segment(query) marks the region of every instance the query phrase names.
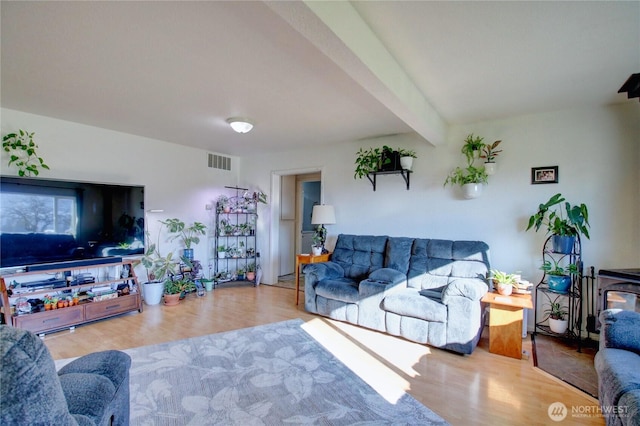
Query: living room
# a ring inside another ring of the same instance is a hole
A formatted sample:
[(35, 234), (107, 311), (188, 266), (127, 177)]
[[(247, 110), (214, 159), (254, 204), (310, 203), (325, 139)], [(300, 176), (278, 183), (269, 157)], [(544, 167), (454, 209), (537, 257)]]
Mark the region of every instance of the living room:
[[(144, 135), (137, 127), (111, 126), (108, 109), (101, 121), (84, 120), (80, 111), (74, 117), (42, 112), (41, 106), (20, 102), (20, 94), (2, 98), (2, 134), (21, 129), (35, 132), (40, 154), (52, 170), (43, 171), (41, 177), (97, 182), (144, 185), (148, 229), (153, 234), (158, 228), (157, 220), (175, 217), (209, 224), (211, 212), (205, 208), (228, 191), (225, 185), (260, 189), (268, 195), (268, 204), (259, 206), (258, 240), (264, 284), (276, 284), (278, 276), (280, 197), (280, 177), (319, 171), (322, 179), (322, 202), (336, 207), (336, 224), (327, 226), (329, 251), (339, 234), (402, 236), (485, 241), (490, 247), (492, 268), (517, 272), (535, 284), (541, 277), (543, 233), (525, 232), (529, 216), (553, 194), (560, 192), (573, 204), (585, 203), (589, 207), (590, 239), (581, 241), (584, 264), (599, 269), (638, 267), (640, 260), (640, 172), (637, 165), (640, 160), (640, 103), (616, 92), (631, 73), (638, 72), (638, 49), (630, 55), (634, 66), (615, 79), (609, 103), (555, 103), (553, 108), (449, 123), (440, 143), (432, 144), (407, 125), (405, 133), (394, 131), (399, 127), (394, 120), (390, 137), (384, 132), (350, 131), (322, 146), (302, 139), (285, 149), (261, 145), (262, 129), (274, 126), (256, 115), (253, 132), (242, 136), (220, 126), (209, 148), (190, 146), (179, 138), (161, 137), (156, 129)], [(464, 164), (460, 149), (466, 136), (471, 133), (484, 137), (486, 142), (502, 140), (497, 173), (491, 177), (480, 198), (465, 201), (455, 187), (443, 187), (444, 179), (453, 168)], [(409, 191), (400, 176), (380, 176), (375, 192), (367, 179), (353, 179), (357, 150), (385, 145), (417, 151)], [(558, 184), (531, 185), (531, 168), (558, 165)], [(21, 20), (20, 15), (7, 15), (14, 9), (2, 4), (3, 31), (3, 92), (13, 90), (7, 76), (5, 20)], [(231, 157), (231, 171), (209, 168), (206, 160), (210, 152)], [(93, 94), (85, 94), (85, 105), (103, 106), (101, 88)], [(208, 259), (208, 248), (203, 242), (195, 247), (195, 258)], [(54, 110), (56, 99), (63, 105), (65, 93), (40, 101)], [(3, 152), (2, 175), (14, 175)], [(77, 69), (78, 84), (90, 78)], [(290, 293), (278, 292), (289, 304), (293, 299)], [(147, 111), (137, 111), (133, 116), (143, 120)], [(284, 137), (289, 132), (284, 124), (277, 131)], [(228, 114), (249, 114), (230, 107)], [(368, 109), (359, 103), (353, 107), (359, 112)], [(528, 330), (533, 329), (533, 315), (529, 315)], [(309, 137), (315, 139), (315, 128), (310, 125)], [(290, 109), (305, 109), (302, 101)], [(569, 74), (563, 78), (567, 85), (572, 78)], [(159, 92), (170, 90), (159, 84)], [(136, 272), (144, 279), (144, 268)], [(534, 91), (549, 92), (544, 86)], [(193, 121), (209, 121), (201, 116)], [(494, 97), (507, 97), (506, 91)]]

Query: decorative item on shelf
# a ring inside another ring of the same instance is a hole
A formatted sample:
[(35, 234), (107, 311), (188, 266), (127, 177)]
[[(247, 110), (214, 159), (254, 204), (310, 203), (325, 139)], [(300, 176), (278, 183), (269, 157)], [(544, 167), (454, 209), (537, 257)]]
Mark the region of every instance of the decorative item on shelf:
[(577, 266), (572, 263), (562, 267), (557, 260), (552, 258), (544, 262), (540, 269), (544, 271), (547, 276), (549, 290), (559, 293), (567, 293), (571, 286), (571, 275), (578, 274), (579, 271)]
[(185, 247), (183, 254), (184, 257), (191, 260), (193, 259), (193, 251), (192, 244), (198, 244), (200, 241), (199, 235), (206, 235), (206, 225), (203, 224), (197, 221), (188, 226), (182, 221), (176, 218), (172, 218), (160, 222), (167, 227), (168, 231), (172, 234), (169, 238), (170, 241), (180, 238)]
[(256, 264), (253, 262), (251, 262), (247, 264), (246, 269), (246, 279), (249, 281), (254, 281), (256, 277)]
[(495, 174), (496, 170), (495, 158), (503, 151), (496, 148), (501, 144), (502, 140), (498, 140), (490, 144), (485, 144), (482, 148), (482, 153), (479, 157), (485, 160), (484, 165), (485, 170), (487, 175), (491, 175)]
[(488, 175), (484, 166), (474, 166), (475, 159), (480, 158), (480, 152), (485, 145), (482, 137), (477, 137), (470, 133), (466, 139), (461, 151), (465, 156), (467, 163), (467, 168), (456, 167), (447, 177), (444, 183), (444, 187), (449, 184), (454, 185), (459, 185), (462, 189), (464, 198), (469, 199), (477, 198), (482, 194), (484, 185), (488, 183)]
[(218, 197), (216, 201), (216, 211), (219, 213), (230, 213), (231, 209), (229, 197), (223, 194), (219, 196)]
[(549, 306), (544, 312), (548, 317), (548, 324), (551, 331), (558, 334), (563, 334), (567, 331), (568, 325), (568, 318), (567, 320), (568, 311), (564, 305), (558, 299), (562, 296), (558, 296), (552, 301), (550, 300)]
[(398, 148), (398, 153), (400, 157), (400, 165), (403, 170), (412, 170), (413, 161), (417, 156), (415, 150), (409, 150), (401, 148)]
[(505, 272), (493, 269), (495, 270), (490, 270), (491, 274), (490, 280), (491, 279), (497, 292), (502, 295), (507, 296), (511, 295), (514, 289), (517, 288), (518, 284), (517, 278), (515, 274), (508, 274)]
[[(587, 206), (583, 203), (572, 207), (559, 192), (553, 196), (545, 204), (540, 204), (536, 213), (530, 217), (526, 230), (533, 228), (536, 232), (544, 225), (547, 229), (547, 233), (552, 235), (553, 247), (553, 252), (567, 254), (571, 253), (575, 242), (575, 238), (581, 234), (590, 239), (589, 232), (588, 211)], [(564, 201), (564, 214), (561, 205)], [(555, 206), (557, 210), (549, 210)]]
[(336, 224), (335, 213), (335, 208), (331, 205), (313, 205), (311, 224), (317, 226), (313, 236), (313, 245), (314, 255), (319, 255), (315, 253), (317, 251), (321, 252), (318, 254), (328, 253), (325, 246), (327, 231), (324, 225), (332, 224)]
[(218, 259), (222, 259), (226, 258), (227, 250), (227, 249), (225, 246), (221, 245), (217, 247), (217, 257)]
[(236, 272), (238, 282), (239, 281), (244, 281), (245, 279), (245, 269), (244, 267), (240, 267)]
[(49, 167), (37, 153), (38, 146), (34, 141), (34, 132), (28, 132), (21, 129), (16, 133), (12, 133), (6, 134), (3, 138), (3, 150), (9, 154), (8, 166), (15, 165), (18, 169), (18, 176), (38, 176), (40, 172), (39, 168), (50, 170)]
[(356, 166), (354, 174), (354, 179), (358, 178), (362, 178), (366, 176), (370, 173), (382, 170), (382, 156), (383, 148), (370, 148), (366, 149), (360, 148), (357, 153), (357, 157), (355, 162)]

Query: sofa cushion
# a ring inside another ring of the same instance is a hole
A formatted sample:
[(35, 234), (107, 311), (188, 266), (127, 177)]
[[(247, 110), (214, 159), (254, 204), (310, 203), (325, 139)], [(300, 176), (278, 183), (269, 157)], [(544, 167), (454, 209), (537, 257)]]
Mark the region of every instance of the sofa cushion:
[(344, 270), (346, 277), (359, 281), (367, 277), (371, 272), (384, 266), (384, 254), (386, 248), (387, 236), (359, 236), (353, 235), (339, 234), (331, 259), (334, 262), (340, 265)]
[(423, 296), (415, 289), (404, 289), (396, 292), (385, 297), (382, 303), (382, 307), (385, 311), (392, 312), (401, 316), (407, 316), (428, 321), (435, 322), (446, 323), (447, 319), (447, 310), (446, 306), (430, 298)]
[(387, 247), (385, 259), (385, 267), (388, 268), (394, 269), (406, 275), (409, 269), (409, 263), (411, 258), (411, 254), (414, 241), (414, 238), (402, 237), (390, 237), (387, 243)]
[(620, 349), (606, 348), (598, 351), (595, 357), (594, 364), (598, 375), (600, 392), (605, 396), (608, 404), (615, 405), (619, 404), (619, 399), (626, 393), (633, 390), (640, 390), (640, 356), (630, 351)]
[(318, 283), (315, 289), (317, 295), (329, 299), (337, 300), (349, 303), (357, 303), (359, 299), (359, 292), (357, 283), (353, 280), (348, 278), (338, 278), (334, 279), (326, 279)]
[(633, 311), (629, 311), (617, 309), (608, 309), (601, 312), (599, 319), (602, 325), (602, 330), (600, 342), (600, 348), (607, 347), (628, 350), (640, 355), (640, 313)]

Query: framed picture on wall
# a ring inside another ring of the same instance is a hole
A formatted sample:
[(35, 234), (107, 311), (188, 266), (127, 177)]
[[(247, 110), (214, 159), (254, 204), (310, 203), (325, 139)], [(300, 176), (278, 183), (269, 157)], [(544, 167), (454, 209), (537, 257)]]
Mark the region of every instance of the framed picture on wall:
[(531, 168), (531, 184), (547, 184), (558, 183), (558, 166), (549, 166), (547, 167), (535, 167)]

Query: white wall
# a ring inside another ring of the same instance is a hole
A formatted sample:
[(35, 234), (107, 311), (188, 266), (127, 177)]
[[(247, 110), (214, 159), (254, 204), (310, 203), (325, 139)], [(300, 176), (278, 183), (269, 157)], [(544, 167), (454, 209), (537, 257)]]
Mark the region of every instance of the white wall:
[[(36, 132), (41, 154), (53, 169), (42, 176), (80, 180), (142, 184), (146, 185), (146, 207), (165, 209), (157, 218), (178, 217), (186, 221), (209, 221), (204, 205), (213, 202), (227, 184), (261, 189), (269, 195), (269, 206), (259, 205), (259, 244), (266, 283), (272, 283), (277, 259), (268, 256), (273, 244), (271, 217), (278, 217), (279, 193), (273, 191), (279, 175), (321, 170), (323, 183), (323, 202), (336, 206), (337, 224), (328, 227), (330, 248), (338, 233), (369, 234), (433, 238), (485, 240), (491, 247), (493, 267), (509, 271), (521, 271), (526, 278), (535, 281), (540, 278), (541, 246), (545, 235), (524, 231), (528, 217), (554, 193), (561, 192), (572, 204), (585, 202), (590, 210), (591, 240), (582, 241), (585, 265), (600, 268), (640, 267), (640, 104), (630, 101), (620, 106), (555, 112), (451, 127), (446, 146), (435, 148), (407, 135), (364, 141), (347, 142), (330, 148), (263, 154), (233, 162), (234, 174), (207, 168), (205, 151), (164, 142), (10, 110), (2, 109), (2, 134), (21, 128)], [(497, 160), (499, 169), (480, 199), (463, 200), (455, 189), (442, 187), (445, 177), (454, 166), (464, 164), (460, 148), (466, 135), (472, 132), (490, 141), (502, 139), (503, 152)], [(409, 192), (400, 176), (381, 176), (375, 193), (367, 179), (353, 180), (355, 154), (359, 147), (380, 146), (384, 144), (417, 150)], [(560, 183), (552, 185), (530, 185), (530, 167), (558, 165)], [(206, 245), (201, 243), (196, 249), (196, 258), (206, 258)], [(15, 170), (7, 170), (4, 156), (1, 163), (3, 174), (15, 174)], [(154, 225), (153, 217), (147, 223)]]
[[(210, 212), (205, 209), (205, 204), (214, 204), (218, 195), (229, 192), (224, 190), (225, 185), (234, 186), (237, 182), (238, 160), (232, 157), (232, 172), (208, 168), (208, 152), (166, 142), (6, 109), (2, 109), (1, 130), (3, 135), (21, 129), (35, 132), (35, 140), (39, 147), (38, 153), (52, 169), (41, 172), (41, 177), (125, 184), (145, 184), (145, 209), (164, 209), (163, 213), (147, 213), (147, 225), (154, 239), (157, 234), (158, 224), (157, 220), (177, 217), (189, 224), (195, 220), (210, 225)], [(207, 240), (205, 237), (195, 249), (195, 259), (207, 259)], [(15, 168), (8, 168), (6, 154), (2, 152), (0, 173), (7, 175), (17, 175)], [(161, 244), (163, 255), (171, 248), (178, 252), (178, 242), (171, 244), (162, 239)], [(141, 278), (146, 278), (144, 270), (135, 270)]]

